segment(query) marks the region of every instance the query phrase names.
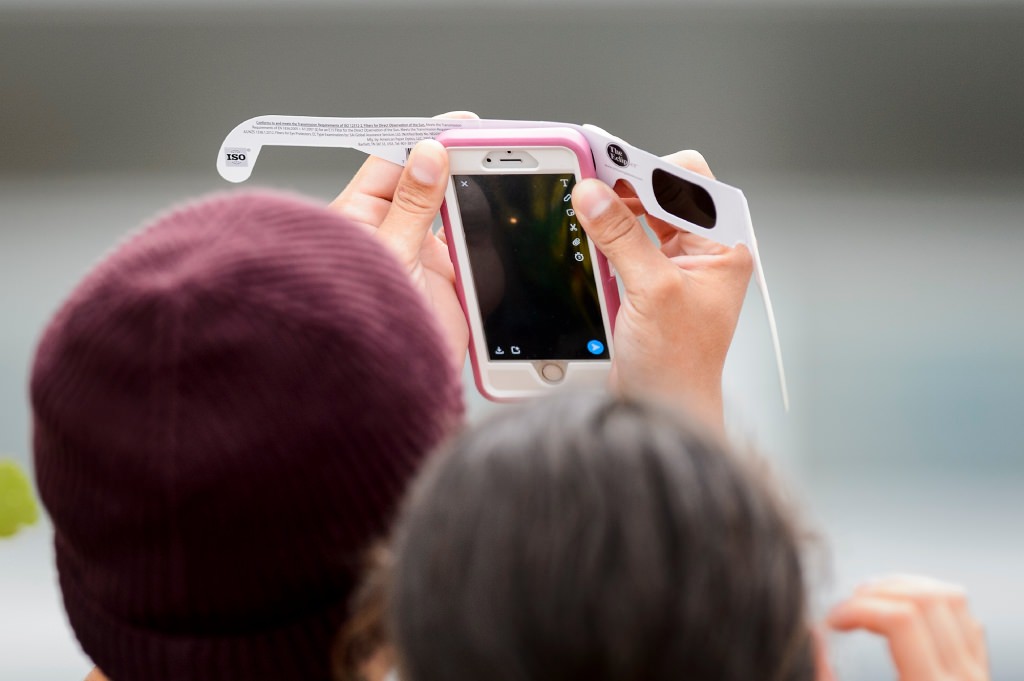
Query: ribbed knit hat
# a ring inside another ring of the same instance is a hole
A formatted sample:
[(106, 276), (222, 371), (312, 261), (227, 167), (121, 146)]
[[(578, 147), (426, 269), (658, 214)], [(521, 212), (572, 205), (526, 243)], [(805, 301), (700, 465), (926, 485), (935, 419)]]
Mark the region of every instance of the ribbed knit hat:
[(363, 551), (385, 533), (402, 492), (427, 452), (462, 418), (461, 386), (438, 326), (397, 261), (371, 235), (323, 208), (279, 194), (239, 194), (215, 197), (178, 210), (123, 243), (85, 278), (49, 325), (38, 349), (31, 382), (36, 473), (41, 496), (53, 520), (59, 578), (69, 619), (84, 650), (112, 681), (318, 680), (329, 678), (329, 644), (342, 620)]

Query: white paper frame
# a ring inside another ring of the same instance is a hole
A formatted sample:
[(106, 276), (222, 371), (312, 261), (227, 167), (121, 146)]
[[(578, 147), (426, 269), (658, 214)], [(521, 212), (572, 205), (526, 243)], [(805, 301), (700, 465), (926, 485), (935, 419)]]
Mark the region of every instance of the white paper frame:
[[(647, 212), (679, 229), (695, 233), (727, 246), (746, 245), (754, 258), (755, 276), (768, 320), (784, 407), (788, 410), (789, 398), (776, 320), (745, 196), (739, 189), (671, 164), (655, 155), (637, 148), (595, 126), (556, 122), (485, 119), (455, 119), (402, 117), (384, 118), (353, 118), (263, 115), (243, 121), (227, 135), (218, 153), (217, 168), (223, 178), (235, 183), (247, 180), (264, 146), (294, 146), (356, 149), (403, 165), (411, 148), (420, 140), (432, 138), (449, 129), (570, 127), (578, 130), (588, 139), (594, 159), (597, 177), (612, 187), (621, 179), (633, 187)], [(717, 219), (713, 228), (701, 227), (667, 212), (654, 199), (650, 179), (655, 168), (698, 185), (708, 192), (716, 205)], [(616, 145), (623, 153), (626, 163), (615, 163), (607, 152), (609, 145)]]

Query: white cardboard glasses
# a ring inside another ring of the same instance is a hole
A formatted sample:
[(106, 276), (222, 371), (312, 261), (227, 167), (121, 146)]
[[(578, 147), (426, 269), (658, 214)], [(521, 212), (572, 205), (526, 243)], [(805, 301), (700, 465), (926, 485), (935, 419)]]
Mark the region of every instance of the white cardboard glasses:
[(774, 350), (784, 407), (788, 410), (789, 402), (784, 368), (775, 318), (746, 199), (741, 190), (674, 165), (650, 153), (637, 148), (595, 126), (553, 122), (486, 119), (400, 118), (356, 118), (285, 116), (266, 115), (247, 120), (235, 127), (226, 137), (219, 151), (216, 169), (225, 180), (238, 183), (247, 180), (263, 146), (291, 146), (351, 148), (403, 165), (412, 147), (422, 139), (431, 139), (448, 129), (571, 127), (587, 137), (594, 158), (597, 177), (612, 187), (621, 180), (631, 185), (647, 213), (679, 229), (694, 233), (730, 247), (742, 243), (749, 249), (754, 259), (755, 277), (764, 305)]

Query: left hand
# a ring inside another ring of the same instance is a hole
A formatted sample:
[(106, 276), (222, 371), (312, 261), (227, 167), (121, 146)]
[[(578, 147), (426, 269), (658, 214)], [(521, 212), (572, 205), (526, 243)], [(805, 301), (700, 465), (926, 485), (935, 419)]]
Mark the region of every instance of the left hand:
[[(375, 233), (398, 258), (411, 277), (415, 285), (424, 295), (440, 323), (449, 345), (454, 366), (459, 370), (463, 366), (468, 348), (469, 329), (456, 291), (454, 269), (445, 243), (430, 229), (443, 201), (448, 179), (448, 162), (446, 150), (435, 140), (424, 140), (415, 146), (404, 168), (388, 161), (372, 156), (367, 159), (348, 185), (330, 205), (331, 209)], [(438, 117), (443, 118), (478, 118), (475, 114), (467, 112), (451, 112)]]

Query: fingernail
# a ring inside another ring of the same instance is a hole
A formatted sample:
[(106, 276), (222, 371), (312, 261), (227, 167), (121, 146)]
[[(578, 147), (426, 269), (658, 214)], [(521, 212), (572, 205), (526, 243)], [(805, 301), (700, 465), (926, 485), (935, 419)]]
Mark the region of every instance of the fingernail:
[(577, 212), (591, 219), (600, 217), (611, 205), (615, 195), (609, 187), (599, 180), (585, 180), (576, 187), (573, 193), (573, 204)]
[(417, 182), (428, 185), (433, 185), (439, 182), (443, 174), (444, 164), (442, 155), (446, 153), (443, 146), (435, 140), (425, 140), (420, 142), (415, 146), (408, 159), (408, 165), (410, 174)]

